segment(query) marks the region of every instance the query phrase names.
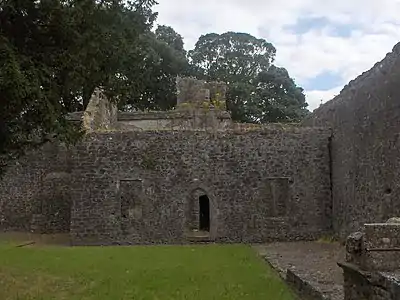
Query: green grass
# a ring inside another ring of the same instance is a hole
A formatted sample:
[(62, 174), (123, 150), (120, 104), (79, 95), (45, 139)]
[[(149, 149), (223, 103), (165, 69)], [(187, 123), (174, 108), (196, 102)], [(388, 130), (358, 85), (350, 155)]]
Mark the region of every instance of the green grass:
[(327, 235), (320, 237), (317, 241), (317, 242), (322, 243), (326, 243), (330, 244), (332, 243), (336, 243), (340, 240), (339, 239), (337, 236), (333, 235)]
[(214, 299), (291, 300), (295, 299), (292, 293), (270, 268), (256, 255), (252, 248), (242, 245), (175, 246), (123, 247), (30, 247), (18, 248), (10, 245), (0, 244), (0, 299), (39, 299), (43, 300), (60, 299), (94, 299), (98, 300), (105, 299), (166, 300), (170, 299), (207, 300)]

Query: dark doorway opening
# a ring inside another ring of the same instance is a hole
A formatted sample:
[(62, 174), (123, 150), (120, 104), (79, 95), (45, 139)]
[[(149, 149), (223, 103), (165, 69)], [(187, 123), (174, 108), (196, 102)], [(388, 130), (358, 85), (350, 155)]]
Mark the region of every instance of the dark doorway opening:
[(199, 230), (202, 231), (209, 231), (210, 229), (210, 203), (209, 199), (207, 195), (203, 195), (199, 197)]

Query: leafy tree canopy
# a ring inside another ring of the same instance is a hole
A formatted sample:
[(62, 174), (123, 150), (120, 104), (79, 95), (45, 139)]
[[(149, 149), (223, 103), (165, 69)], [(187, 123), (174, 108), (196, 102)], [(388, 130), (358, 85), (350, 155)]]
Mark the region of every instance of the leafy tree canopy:
[[(142, 88), (136, 90), (136, 93), (130, 93), (119, 102), (120, 108), (126, 110), (134, 109), (143, 110), (168, 110), (173, 108), (176, 103), (176, 77), (179, 75), (188, 75), (190, 69), (186, 54), (182, 37), (171, 27), (162, 25), (157, 27), (154, 33), (150, 32), (143, 37), (148, 45), (146, 55), (143, 61), (142, 75), (143, 84)], [(137, 73), (133, 72), (126, 72), (127, 76), (127, 81), (132, 83), (137, 82)]]
[(161, 25), (152, 30), (158, 14), (151, 11), (156, 2), (152, 0), (123, 1), (119, 0), (0, 0), (0, 152), (13, 153), (44, 139), (48, 133), (56, 133), (60, 138), (71, 139), (77, 132), (64, 120), (65, 113), (84, 110), (96, 86), (103, 87), (109, 98), (117, 102), (122, 110), (165, 110), (173, 108), (176, 102), (175, 76), (193, 75), (203, 79), (223, 81), (228, 84), (228, 107), (235, 121), (256, 123), (277, 122), (291, 122), (299, 120), (308, 112), (303, 90), (295, 84), (285, 69), (273, 66), (276, 50), (271, 43), (244, 33), (227, 32), (222, 34), (209, 33), (200, 37), (193, 50), (186, 53), (182, 36), (169, 26)]
[(228, 107), (231, 111), (233, 119), (237, 121), (257, 123), (278, 122), (294, 122), (299, 120), (308, 112), (304, 94), (302, 88), (298, 87), (285, 69), (276, 67), (272, 64), (275, 58), (276, 50), (273, 45), (262, 39), (244, 33), (227, 32), (219, 35), (214, 33), (201, 36), (192, 51), (189, 52), (189, 58), (198, 77), (208, 80), (225, 81), (228, 85)]
[(263, 39), (258, 39), (248, 34), (244, 33), (227, 32), (219, 35), (214, 33), (204, 35), (200, 37), (193, 50), (189, 52), (189, 56), (193, 65), (198, 68), (200, 75), (203, 75), (206, 79), (213, 80), (218, 80), (228, 82), (241, 82), (243, 79), (254, 78), (259, 72), (267, 70), (273, 61), (276, 51), (273, 45), (267, 42)]
[[(43, 0), (39, 1), (23, 0), (6, 0), (0, 3), (0, 151), (10, 151), (23, 148), (23, 144), (32, 142), (32, 135), (41, 140), (48, 132), (56, 132), (62, 136), (69, 137), (70, 130), (63, 117), (65, 113), (84, 109), (94, 89), (99, 86), (103, 86), (112, 99), (139, 92), (147, 84), (143, 75), (145, 69), (144, 63), (150, 42), (144, 36), (149, 33), (156, 16), (151, 10), (154, 1), (81, 0)], [(127, 77), (135, 80), (128, 81)]]

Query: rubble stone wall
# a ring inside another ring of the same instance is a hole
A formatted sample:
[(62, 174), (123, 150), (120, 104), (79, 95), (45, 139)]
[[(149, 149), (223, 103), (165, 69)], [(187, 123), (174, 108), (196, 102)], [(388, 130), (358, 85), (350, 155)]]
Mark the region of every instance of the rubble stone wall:
[(210, 236), (213, 240), (229, 242), (261, 242), (269, 240), (290, 240), (316, 238), (330, 230), (331, 213), (328, 140), (331, 133), (325, 129), (288, 127), (282, 128), (272, 126), (261, 129), (239, 132), (171, 131), (115, 132), (90, 134), (74, 151), (74, 161), (72, 193), (73, 204), (71, 232), (75, 244), (101, 243), (178, 243), (186, 241), (186, 233), (192, 222), (189, 211), (202, 193), (210, 198)]
[(333, 130), (333, 136), (331, 145), (332, 167), (333, 201), (333, 219), (335, 231), (343, 238), (353, 231), (357, 231), (364, 223), (377, 222), (382, 222), (393, 216), (400, 215), (400, 158), (399, 154), (400, 144), (400, 87), (400, 43), (382, 61), (377, 63), (373, 68), (349, 83), (337, 97), (318, 108), (303, 124), (307, 126), (324, 126)]

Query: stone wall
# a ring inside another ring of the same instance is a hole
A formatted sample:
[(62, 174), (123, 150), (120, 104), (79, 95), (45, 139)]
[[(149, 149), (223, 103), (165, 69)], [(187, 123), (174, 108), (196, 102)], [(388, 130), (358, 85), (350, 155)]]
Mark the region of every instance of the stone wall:
[(71, 203), (69, 195), (70, 171), (71, 165), (69, 159), (69, 151), (64, 146), (50, 143), (46, 143), (43, 147), (28, 153), (23, 157), (18, 160), (10, 162), (4, 175), (0, 181), (0, 230), (52, 232), (62, 232), (69, 231), (70, 219)]
[(225, 130), (233, 125), (230, 115), (227, 111), (213, 110), (188, 110), (184, 111), (180, 111), (152, 112), (135, 112), (131, 113), (127, 112), (122, 112), (118, 113), (118, 121), (115, 127), (124, 131), (131, 130), (135, 131), (140, 130), (192, 130), (194, 129), (199, 130), (216, 131)]
[[(165, 130), (191, 130), (195, 129), (200, 130), (215, 131), (219, 131), (231, 128), (236, 126), (232, 121), (229, 112), (218, 110), (202, 110), (184, 110), (162, 111), (136, 112), (117, 112), (117, 121), (108, 127), (108, 131), (112, 126), (112, 130), (128, 131)], [(78, 112), (76, 113), (72, 113), (67, 116), (68, 121), (79, 126), (82, 124), (83, 112)]]
[(400, 273), (373, 272), (373, 273), (361, 270), (350, 264), (340, 264), (344, 272), (344, 284), (345, 296), (344, 300), (396, 300), (400, 299)]
[(112, 128), (117, 121), (117, 106), (109, 101), (103, 92), (100, 88), (96, 88), (92, 95), (90, 100), (83, 114), (83, 129), (87, 132), (91, 132), (99, 130), (106, 130)]
[(328, 140), (331, 133), (324, 129), (270, 126), (263, 129), (233, 132), (173, 131), (116, 132), (90, 134), (73, 152), (72, 192), (73, 206), (71, 228), (72, 237), (75, 244), (146, 243), (178, 243), (187, 241), (192, 222), (191, 215), (199, 195), (207, 195), (210, 202), (210, 240), (230, 242), (262, 242), (270, 239), (287, 240), (318, 237), (330, 230), (331, 205)]
[(391, 219), (387, 223), (365, 224), (361, 231), (354, 233), (348, 237), (346, 244), (346, 262), (338, 265), (343, 268), (345, 300), (395, 300), (400, 299), (400, 239), (399, 241), (400, 225), (398, 217), (395, 223), (391, 223)]
[(332, 160), (333, 210), (334, 229), (344, 237), (351, 232), (356, 231), (365, 223), (376, 221), (381, 222), (400, 213), (400, 158), (399, 154), (400, 142), (399, 128), (400, 124), (400, 43), (382, 61), (347, 85), (338, 96), (316, 110), (304, 124), (309, 125), (332, 127), (333, 131), (331, 152)]

